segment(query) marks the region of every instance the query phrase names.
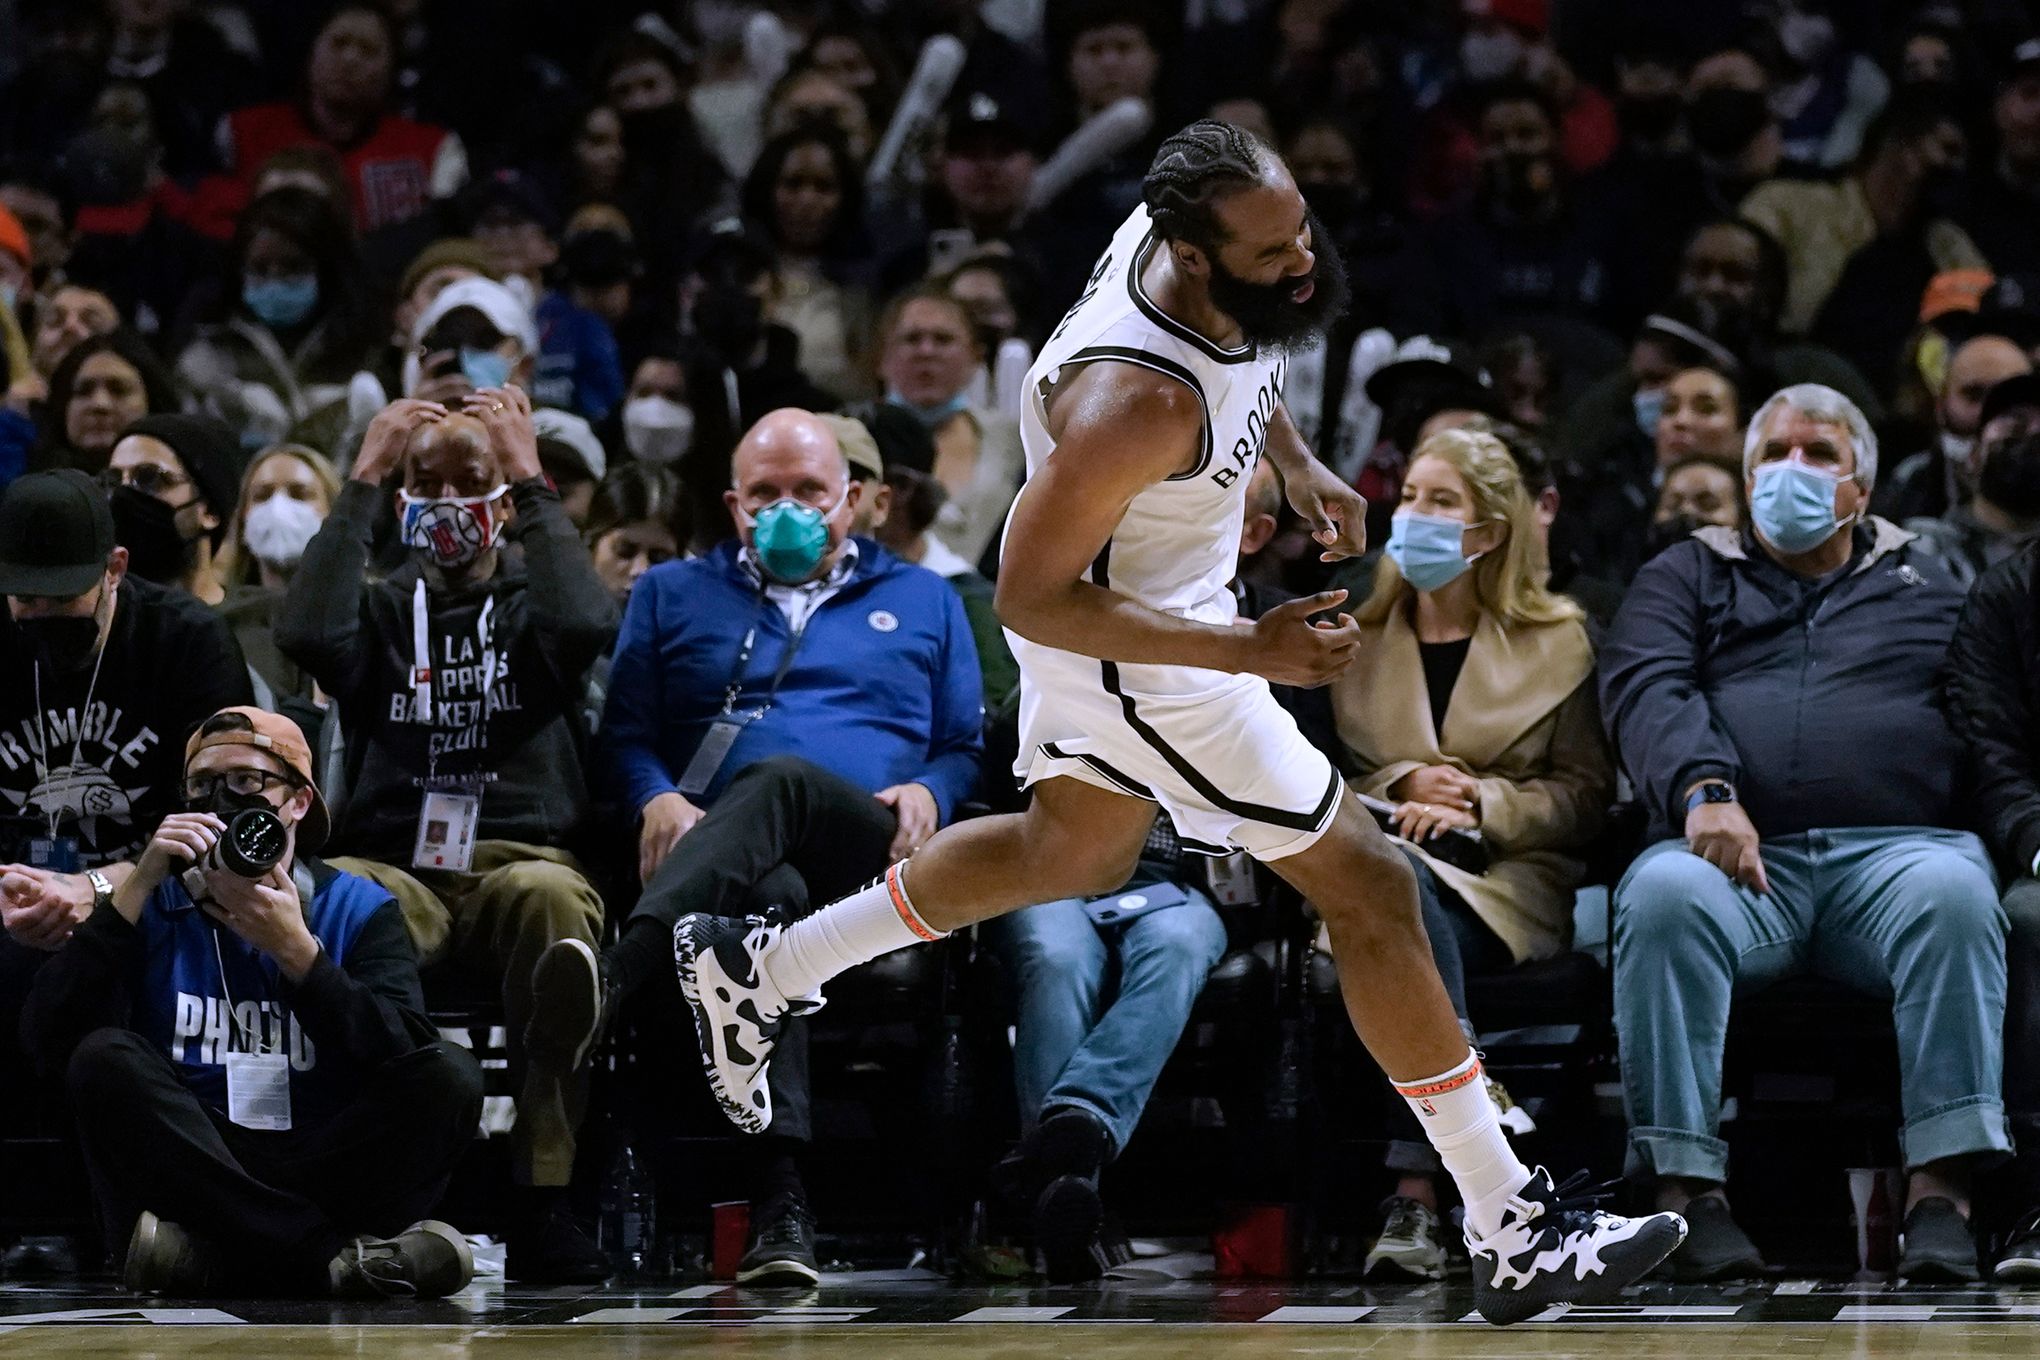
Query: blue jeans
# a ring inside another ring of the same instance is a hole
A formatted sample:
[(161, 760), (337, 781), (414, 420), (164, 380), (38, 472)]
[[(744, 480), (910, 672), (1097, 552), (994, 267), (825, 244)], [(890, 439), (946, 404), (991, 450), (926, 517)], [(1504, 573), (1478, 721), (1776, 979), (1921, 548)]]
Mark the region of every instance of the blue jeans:
[(1192, 888), (1183, 904), (1158, 908), (1118, 926), (1095, 926), (1080, 900), (1066, 899), (1023, 909), (986, 923), (986, 934), (1014, 974), (1018, 999), (1017, 1039), (1014, 1056), (1017, 1093), (1023, 1122), (1031, 1129), (1045, 1108), (1074, 1105), (1095, 1115), (1107, 1126), (1115, 1156), (1129, 1140), (1159, 1075), (1179, 1039), (1208, 974), (1226, 952), (1225, 926), (1207, 897)]
[(1724, 1040), (1732, 997), (1808, 971), (1894, 1002), (1905, 1121), (1901, 1142), (1908, 1169), (1951, 1156), (2009, 1151), (2002, 1091), (2006, 920), (1986, 853), (1974, 835), (1930, 827), (1820, 829), (1761, 842), (1771, 893), (1759, 898), (1675, 840), (1653, 845), (1632, 865), (1616, 892), (1614, 989), (1630, 1135), (1629, 1171), (1716, 1182), (1726, 1179), (1727, 1145), (1717, 1137)]

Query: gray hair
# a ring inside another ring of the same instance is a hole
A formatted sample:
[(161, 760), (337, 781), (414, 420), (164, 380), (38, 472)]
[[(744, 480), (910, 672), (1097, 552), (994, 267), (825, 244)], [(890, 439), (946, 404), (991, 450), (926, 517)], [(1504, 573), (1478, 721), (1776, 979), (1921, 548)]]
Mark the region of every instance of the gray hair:
[(1855, 458), (1854, 479), (1868, 489), (1874, 488), (1878, 469), (1878, 446), (1876, 436), (1863, 412), (1843, 394), (1819, 383), (1800, 383), (1779, 390), (1758, 408), (1747, 427), (1742, 468), (1746, 478), (1753, 472), (1768, 423), (1783, 410), (1797, 412), (1820, 422), (1846, 427)]

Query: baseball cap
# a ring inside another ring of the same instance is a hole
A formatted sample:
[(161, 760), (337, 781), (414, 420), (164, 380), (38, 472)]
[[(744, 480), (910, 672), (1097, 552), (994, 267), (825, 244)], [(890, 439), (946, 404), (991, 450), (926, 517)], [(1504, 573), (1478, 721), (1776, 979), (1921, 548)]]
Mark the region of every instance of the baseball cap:
[(83, 594), (104, 579), (108, 557), (115, 547), (115, 529), (105, 493), (88, 475), (74, 468), (20, 476), (0, 496), (0, 595), (70, 599)]
[(980, 90), (964, 94), (952, 104), (944, 137), (944, 150), (951, 154), (964, 154), (971, 150), (989, 150), (997, 153), (1029, 148), (1033, 143), (1026, 130), (1007, 108), (991, 93)]
[(856, 479), (864, 481), (883, 480), (885, 469), (878, 445), (870, 430), (862, 423), (849, 415), (832, 413), (817, 413), (817, 417), (832, 432)]
[(2006, 378), (1990, 388), (1982, 404), (1979, 428), (1986, 426), (2000, 415), (2017, 408), (2028, 406), (2040, 407), (2040, 373), (2030, 372)]
[(479, 312), (502, 334), (519, 340), (526, 354), (535, 356), (539, 348), (537, 329), (529, 309), (504, 285), (488, 278), (463, 278), (443, 288), (412, 325), (411, 340), (415, 346), (449, 313), (461, 307), (472, 308)]
[(536, 224), (548, 235), (556, 235), (560, 225), (558, 213), (547, 194), (529, 177), (513, 169), (500, 169), (472, 184), (464, 196), (464, 219), (471, 229), (481, 224), (483, 219), (492, 214), (505, 214)]
[(1468, 409), (1500, 417), (1505, 413), (1487, 374), (1464, 343), (1449, 338), (1416, 335), (1400, 343), (1389, 362), (1370, 375), (1365, 384), (1366, 395), (1385, 413), (1393, 412), (1405, 398), (1423, 395), (1434, 410)]
[(455, 266), (467, 268), (482, 276), (493, 277), (494, 267), (489, 254), (479, 242), (467, 237), (450, 237), (435, 241), (419, 252), (405, 269), (400, 279), (396, 294), (397, 298), (407, 298), (427, 274), (444, 267)]
[(607, 474), (607, 454), (588, 421), (577, 414), (551, 407), (538, 407), (532, 411), (531, 422), (536, 438), (554, 442), (571, 452), (592, 480), (599, 481)]
[(863, 400), (843, 407), (842, 416), (858, 424), (873, 441), (883, 470), (902, 468), (924, 474), (932, 473), (935, 450), (932, 436), (920, 420), (903, 408), (889, 401)]
[(187, 742), (184, 758), (186, 768), (200, 751), (217, 746), (242, 745), (264, 750), (285, 764), (313, 794), (312, 804), (298, 828), (297, 848), (305, 852), (316, 851), (325, 841), (330, 829), (330, 814), (314, 779), (311, 751), (300, 728), (291, 719), (253, 707), (237, 706), (220, 710), (205, 721)]

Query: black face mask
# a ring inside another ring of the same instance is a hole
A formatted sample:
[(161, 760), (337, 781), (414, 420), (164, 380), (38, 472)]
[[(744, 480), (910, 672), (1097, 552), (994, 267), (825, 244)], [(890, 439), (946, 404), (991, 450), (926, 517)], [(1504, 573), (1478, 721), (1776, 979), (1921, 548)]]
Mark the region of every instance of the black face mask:
[(122, 485), (111, 492), (110, 505), (118, 544), (128, 550), (130, 571), (143, 579), (160, 584), (176, 584), (186, 573), (196, 539), (185, 539), (175, 522), (179, 509), (132, 487)]
[(96, 613), (92, 616), (78, 617), (72, 616), (17, 619), (16, 626), (23, 634), (31, 656), (50, 674), (72, 674), (83, 670), (91, 664), (98, 649), (99, 635), (99, 620)]
[(1763, 92), (1727, 87), (1714, 87), (1702, 91), (1691, 100), (1686, 109), (1687, 123), (1695, 144), (1703, 153), (1720, 158), (1731, 157), (1744, 150), (1769, 123), (1771, 118), (1766, 96)]
[(1682, 513), (1667, 520), (1655, 522), (1650, 526), (1646, 538), (1645, 561), (1654, 558), (1669, 548), (1688, 539), (1707, 524), (1689, 514)]
[[(1229, 272), (1214, 253), (1207, 252), (1212, 268), (1207, 287), (1213, 304), (1240, 325), (1244, 338), (1251, 344), (1281, 351), (1305, 349), (1343, 316), (1349, 295), (1345, 266), (1332, 234), (1314, 210), (1307, 217), (1316, 264), (1307, 278), (1285, 278), (1269, 284), (1254, 284)], [(1308, 280), (1314, 286), (1310, 298), (1298, 303), (1292, 295)]]
[(1984, 449), (1978, 489), (1983, 497), (2010, 515), (2021, 518), (2040, 518), (2040, 431), (1995, 441)]
[(762, 302), (746, 290), (726, 287), (712, 287), (702, 291), (695, 301), (692, 314), (695, 331), (703, 342), (717, 350), (725, 359), (746, 362), (762, 334), (764, 325)]
[(1625, 98), (1619, 102), (1619, 116), (1622, 128), (1632, 136), (1651, 141), (1661, 140), (1673, 131), (1680, 118), (1683, 102), (1675, 92), (1657, 95)]

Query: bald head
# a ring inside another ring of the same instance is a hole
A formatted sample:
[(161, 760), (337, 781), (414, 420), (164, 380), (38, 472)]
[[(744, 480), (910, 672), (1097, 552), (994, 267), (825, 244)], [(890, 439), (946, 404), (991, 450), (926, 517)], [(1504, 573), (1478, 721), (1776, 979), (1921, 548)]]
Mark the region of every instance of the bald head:
[(418, 426), (412, 433), (403, 459), (404, 489), (413, 495), (427, 497), (473, 497), (487, 495), (504, 481), (503, 472), (482, 423), (472, 416), (456, 413)]
[(791, 582), (824, 572), (832, 566), (850, 532), (863, 487), (852, 478), (845, 454), (828, 424), (810, 412), (787, 407), (766, 415), (745, 434), (732, 456), (732, 489), (724, 495), (737, 531), (746, 544), (754, 545), (755, 520), (769, 506), (788, 500), (821, 514), (828, 530), (828, 545), (815, 569), (796, 576), (768, 565), (779, 579)]

